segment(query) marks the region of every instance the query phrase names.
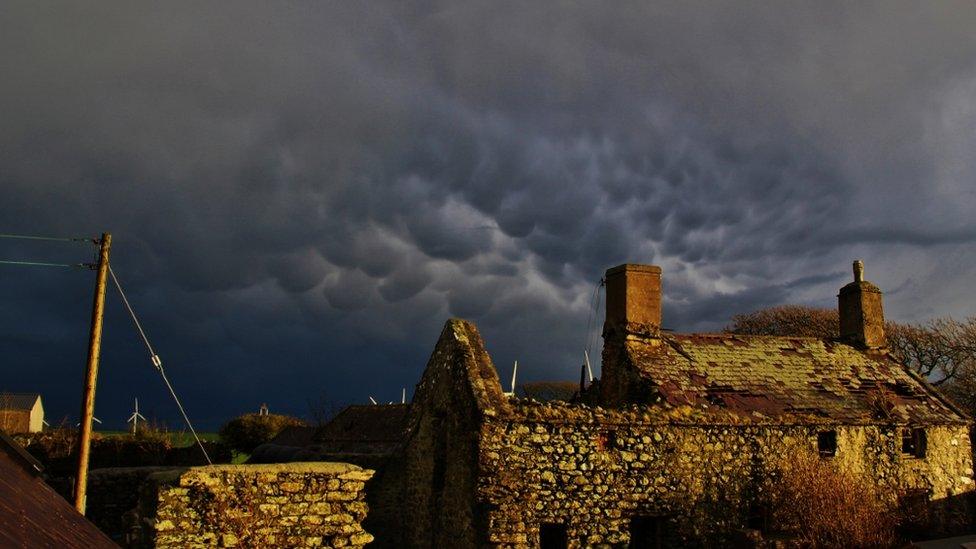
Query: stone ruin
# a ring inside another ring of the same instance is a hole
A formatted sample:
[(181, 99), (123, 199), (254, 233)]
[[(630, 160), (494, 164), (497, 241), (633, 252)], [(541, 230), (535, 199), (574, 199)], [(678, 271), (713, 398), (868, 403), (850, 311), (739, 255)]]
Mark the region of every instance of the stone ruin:
[(939, 527), (949, 531), (956, 522), (971, 525), (969, 500), (974, 488), (968, 417), (904, 365), (894, 361), (885, 348), (881, 291), (863, 279), (863, 267), (855, 265), (855, 280), (839, 291), (840, 339), (722, 334), (674, 334), (661, 329), (661, 269), (652, 266), (622, 265), (607, 271), (602, 379), (581, 386), (568, 401), (541, 402), (506, 394), (475, 325), (455, 318), (447, 322), (409, 405), (354, 407), (320, 430), (290, 433), (254, 454), (265, 461), (342, 461), (365, 466), (327, 464), (248, 465), (273, 469), (194, 468), (188, 472), (148, 474), (135, 531), (149, 546), (236, 545), (234, 520), (205, 529), (208, 505), (232, 502), (271, 514), (256, 530), (269, 546), (359, 546), (374, 538), (370, 547), (663, 547), (728, 546), (738, 540), (761, 540), (762, 513), (756, 497), (774, 464), (806, 451), (868, 477), (893, 498), (909, 494), (940, 511)]
[(755, 503), (759, 486), (774, 463), (806, 450), (868, 476), (893, 496), (912, 493), (931, 502), (947, 502), (968, 519), (968, 496), (974, 489), (968, 417), (923, 380), (890, 357), (885, 348), (881, 292), (860, 275), (840, 292), (841, 339), (829, 340), (800, 337), (676, 334), (661, 330), (661, 269), (652, 266), (623, 265), (607, 271), (602, 380), (581, 387), (573, 401), (544, 403), (507, 396), (475, 325), (462, 320), (448, 320), (408, 408), (402, 442), (367, 487), (371, 510), (364, 523), (380, 547), (596, 547), (725, 546), (762, 521)]

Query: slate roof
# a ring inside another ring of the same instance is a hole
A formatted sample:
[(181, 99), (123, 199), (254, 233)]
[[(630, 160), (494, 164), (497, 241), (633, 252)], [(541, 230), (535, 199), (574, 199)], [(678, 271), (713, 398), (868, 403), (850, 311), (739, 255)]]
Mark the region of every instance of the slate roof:
[(40, 465), (15, 442), (0, 432), (0, 547), (44, 547), (96, 549), (118, 547), (115, 543), (84, 517), (40, 478)]
[(571, 402), (579, 390), (579, 384), (571, 381), (554, 381), (552, 382), (529, 382), (518, 386), (521, 391), (521, 396), (542, 402), (559, 401)]
[(314, 426), (309, 426), (300, 425), (296, 426), (287, 426), (268, 443), (281, 446), (302, 447), (312, 444), (314, 440), (314, 436), (319, 428)]
[(729, 334), (665, 334), (663, 343), (656, 345), (652, 338), (630, 338), (626, 344), (627, 358), (638, 370), (642, 378), (650, 382), (661, 399), (673, 405), (716, 406), (732, 411), (769, 416), (788, 414), (841, 422), (871, 422), (924, 423), (967, 422), (966, 418), (932, 388), (882, 351), (862, 351), (845, 344), (808, 337), (748, 336)]
[(36, 401), (40, 398), (40, 394), (34, 393), (19, 394), (17, 393), (0, 393), (0, 409), (10, 410), (13, 409), (30, 411), (33, 407)]
[(392, 404), (390, 405), (352, 405), (345, 408), (331, 421), (319, 429), (313, 438), (329, 452), (373, 453), (391, 451), (404, 437), (408, 405), (404, 404)]

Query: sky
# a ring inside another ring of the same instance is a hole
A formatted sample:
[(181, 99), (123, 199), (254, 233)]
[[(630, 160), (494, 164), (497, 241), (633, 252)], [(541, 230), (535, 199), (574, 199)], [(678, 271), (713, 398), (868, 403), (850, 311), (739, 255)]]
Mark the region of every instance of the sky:
[[(736, 314), (787, 302), (834, 308), (838, 288), (851, 279), (851, 260), (864, 259), (867, 278), (884, 289), (887, 318), (910, 322), (976, 315), (976, 32), (976, 4), (969, 2), (661, 2), (323, 2), (275, 3), (3, 3), (0, 11), (0, 233), (80, 237), (113, 233), (112, 264), (191, 417), (205, 430), (267, 402), (271, 411), (305, 416), (326, 406), (394, 400), (412, 392), (447, 318), (475, 321), (504, 380), (517, 358), (521, 380), (576, 379), (584, 346), (601, 344), (587, 329), (597, 283), (605, 269), (624, 262), (658, 264), (664, 270), (664, 327), (680, 331), (718, 331)], [(94, 283), (91, 270), (0, 266), (0, 390), (42, 393), (50, 423), (77, 422)], [(108, 298), (95, 414), (109, 427), (122, 427), (136, 397), (144, 414), (178, 430), (179, 416), (113, 289)], [(89, 244), (0, 240), (0, 259), (78, 263), (93, 258)]]

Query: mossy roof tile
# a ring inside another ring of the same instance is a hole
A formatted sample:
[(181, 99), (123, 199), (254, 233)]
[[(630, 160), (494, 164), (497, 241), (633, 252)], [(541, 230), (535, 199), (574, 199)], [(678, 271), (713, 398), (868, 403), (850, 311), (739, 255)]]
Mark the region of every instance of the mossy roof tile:
[(692, 334), (666, 334), (667, 345), (652, 345), (649, 340), (631, 339), (627, 344), (628, 359), (646, 379), (650, 380), (666, 401), (684, 400), (709, 406), (719, 406), (733, 411), (789, 414), (793, 413), (810, 414), (839, 421), (885, 421), (915, 423), (964, 422), (964, 418), (932, 390), (884, 352), (866, 352), (845, 344), (813, 338)]

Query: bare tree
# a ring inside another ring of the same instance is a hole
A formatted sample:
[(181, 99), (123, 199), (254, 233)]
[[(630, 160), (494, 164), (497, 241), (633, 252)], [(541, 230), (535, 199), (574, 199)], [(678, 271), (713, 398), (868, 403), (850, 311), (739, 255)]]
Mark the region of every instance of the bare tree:
[(953, 352), (953, 368), (952, 373), (941, 388), (954, 402), (969, 412), (970, 416), (976, 416), (976, 317), (971, 317), (964, 322), (949, 321), (951, 322), (936, 321), (939, 325), (939, 333), (943, 340), (939, 343)]
[(935, 385), (941, 385), (951, 381), (965, 372), (973, 372), (976, 367), (976, 316), (963, 322), (946, 317), (932, 320), (925, 324), (910, 324), (886, 323), (886, 330), (889, 349), (896, 358), (927, 378)]
[(724, 329), (727, 333), (751, 335), (798, 336), (805, 337), (836, 338), (839, 334), (839, 318), (836, 310), (817, 308), (799, 305), (784, 305), (759, 310), (745, 314), (738, 314), (732, 317), (732, 323)]

